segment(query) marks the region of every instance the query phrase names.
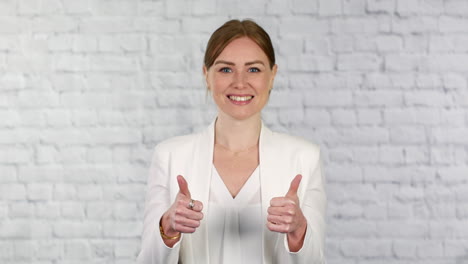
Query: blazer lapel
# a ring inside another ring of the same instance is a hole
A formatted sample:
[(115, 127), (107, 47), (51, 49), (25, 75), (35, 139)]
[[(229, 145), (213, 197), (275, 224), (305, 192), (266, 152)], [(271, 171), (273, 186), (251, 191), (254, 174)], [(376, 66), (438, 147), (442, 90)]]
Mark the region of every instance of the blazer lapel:
[[(278, 154), (277, 148), (275, 152), (274, 139), (274, 133), (270, 130), (262, 123), (259, 144), (260, 176), (262, 211), (262, 217), (266, 222), (267, 216), (267, 210), (270, 204), (270, 200), (281, 192), (282, 189), (280, 177), (275, 177), (279, 174), (277, 170), (279, 164), (275, 164), (279, 160), (274, 156)], [(263, 263), (273, 263), (272, 257), (275, 252), (269, 252), (268, 249), (274, 249), (277, 242), (277, 234), (270, 231), (264, 224), (263, 229)]]
[[(202, 211), (206, 213), (209, 209), (209, 190), (211, 179), (213, 157), (214, 139), (214, 127), (215, 121), (210, 124), (210, 126), (201, 133), (193, 154), (192, 167), (191, 165), (193, 175), (192, 175), (189, 187), (193, 199), (201, 201), (204, 207)], [(193, 259), (195, 263), (209, 263), (208, 246), (209, 248), (207, 229), (207, 225), (201, 225), (196, 232), (190, 235), (192, 240), (190, 244), (191, 259)]]

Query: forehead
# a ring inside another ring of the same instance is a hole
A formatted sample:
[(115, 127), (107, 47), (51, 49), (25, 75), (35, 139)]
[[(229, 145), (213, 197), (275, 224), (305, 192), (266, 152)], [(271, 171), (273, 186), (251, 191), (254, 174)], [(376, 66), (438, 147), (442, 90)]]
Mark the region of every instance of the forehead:
[(258, 44), (251, 39), (247, 37), (242, 37), (237, 39), (236, 39), (231, 42), (227, 45), (216, 59), (217, 60), (226, 59), (237, 60), (241, 59), (252, 60), (263, 60), (267, 61), (267, 57), (265, 53)]

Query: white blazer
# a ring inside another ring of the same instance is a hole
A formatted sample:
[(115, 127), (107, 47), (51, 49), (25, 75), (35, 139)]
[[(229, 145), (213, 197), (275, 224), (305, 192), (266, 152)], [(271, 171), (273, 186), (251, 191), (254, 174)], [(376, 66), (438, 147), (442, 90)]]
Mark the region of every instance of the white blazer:
[[(300, 138), (273, 132), (262, 124), (259, 145), (259, 168), (261, 187), (262, 214), (265, 221), (263, 229), (263, 264), (324, 263), (325, 212), (326, 208), (326, 198), (324, 188), (324, 178), (321, 171), (320, 153), (318, 147)], [(148, 181), (141, 251), (136, 262), (140, 264), (219, 264), (209, 262), (207, 226), (203, 219), (199, 228), (192, 234), (183, 234), (180, 241), (172, 248), (168, 248), (164, 243), (159, 233), (159, 221), (161, 217), (173, 202), (179, 190), (176, 177), (182, 174), (186, 179), (193, 199), (201, 201), (204, 206), (204, 215), (209, 209), (209, 189), (211, 177), (214, 143), (214, 121), (209, 127), (200, 133), (177, 137), (169, 139), (157, 145), (155, 149)], [(300, 206), (307, 220), (307, 229), (303, 246), (299, 252), (289, 252), (286, 235), (268, 230), (266, 226), (267, 209), (272, 198), (283, 196), (287, 193), (291, 181), (298, 173), (303, 175), (298, 191)]]

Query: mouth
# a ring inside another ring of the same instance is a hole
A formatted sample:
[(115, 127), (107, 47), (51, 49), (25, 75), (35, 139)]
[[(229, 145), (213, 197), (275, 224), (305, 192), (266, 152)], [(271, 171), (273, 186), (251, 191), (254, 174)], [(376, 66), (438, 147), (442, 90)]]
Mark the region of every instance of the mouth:
[(255, 97), (250, 95), (248, 96), (243, 96), (231, 95), (226, 96), (232, 101), (237, 102), (248, 102), (250, 101)]

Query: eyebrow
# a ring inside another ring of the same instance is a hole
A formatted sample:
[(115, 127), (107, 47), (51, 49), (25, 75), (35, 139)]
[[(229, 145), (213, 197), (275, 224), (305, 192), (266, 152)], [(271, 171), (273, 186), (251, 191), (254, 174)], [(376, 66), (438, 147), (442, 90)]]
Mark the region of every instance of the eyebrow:
[[(245, 66), (247, 66), (255, 64), (260, 64), (265, 65), (263, 64), (265, 63), (260, 60), (254, 60), (256, 61), (247, 62), (246, 61)], [(215, 62), (215, 65), (220, 64), (235, 65), (235, 63), (227, 61), (221, 60)]]

